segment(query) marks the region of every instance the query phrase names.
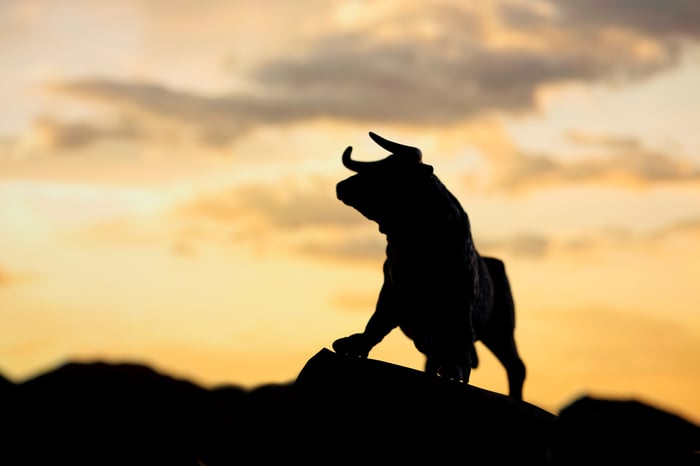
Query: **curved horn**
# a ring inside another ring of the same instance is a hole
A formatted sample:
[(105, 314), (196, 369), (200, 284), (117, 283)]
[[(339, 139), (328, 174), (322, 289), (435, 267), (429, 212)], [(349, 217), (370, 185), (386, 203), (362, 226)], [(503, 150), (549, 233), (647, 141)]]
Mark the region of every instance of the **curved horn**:
[(342, 162), (345, 167), (353, 171), (358, 172), (365, 168), (376, 164), (382, 161), (360, 161), (351, 159), (352, 146), (348, 146), (345, 150), (342, 155)]
[(421, 162), (422, 158), (422, 154), (421, 150), (415, 147), (405, 145), (392, 141), (386, 139), (370, 131), (369, 136), (380, 146), (393, 154), (398, 154), (404, 156), (408, 156), (416, 159), (417, 162)]

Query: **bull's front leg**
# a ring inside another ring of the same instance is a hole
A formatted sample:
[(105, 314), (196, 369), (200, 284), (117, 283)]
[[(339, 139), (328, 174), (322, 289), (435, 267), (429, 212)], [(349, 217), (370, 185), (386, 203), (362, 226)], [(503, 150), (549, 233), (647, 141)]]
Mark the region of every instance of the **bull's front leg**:
[(349, 336), (340, 338), (334, 341), (332, 345), (335, 352), (342, 355), (347, 356), (363, 358), (367, 358), (369, 353), (373, 346), (369, 343), (365, 333), (356, 333)]
[(395, 313), (395, 307), (389, 291), (389, 285), (385, 282), (380, 292), (375, 311), (370, 318), (363, 332), (340, 338), (334, 341), (332, 345), (335, 352), (343, 355), (362, 358), (366, 358), (373, 347), (377, 345), (388, 333), (398, 325)]
[(446, 320), (434, 336), (416, 347), (426, 355), (425, 372), (430, 375), (435, 375), (465, 383), (469, 382), (471, 371), (476, 366), (477, 360), (474, 345), (474, 337), (472, 327), (467, 316), (458, 318)]

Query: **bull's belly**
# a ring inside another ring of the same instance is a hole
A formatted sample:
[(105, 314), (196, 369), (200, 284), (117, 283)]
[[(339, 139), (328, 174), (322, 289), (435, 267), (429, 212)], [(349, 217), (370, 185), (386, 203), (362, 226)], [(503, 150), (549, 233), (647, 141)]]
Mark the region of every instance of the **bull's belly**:
[(450, 345), (463, 346), (468, 346), (474, 341), (474, 332), (469, 317), (465, 312), (455, 315), (441, 315), (441, 313), (426, 315), (403, 315), (399, 322), (399, 329), (419, 347), (427, 347), (432, 346), (437, 342), (450, 341)]
[(427, 277), (423, 270), (423, 274), (401, 274), (392, 281), (393, 302), (396, 306), (398, 317), (398, 326), (406, 336), (413, 340), (416, 345), (427, 345), (439, 340), (453, 340), (471, 344), (474, 333), (470, 313), (473, 288), (465, 285), (470, 282), (464, 279), (457, 283), (455, 277), (446, 277), (440, 274), (434, 274)]

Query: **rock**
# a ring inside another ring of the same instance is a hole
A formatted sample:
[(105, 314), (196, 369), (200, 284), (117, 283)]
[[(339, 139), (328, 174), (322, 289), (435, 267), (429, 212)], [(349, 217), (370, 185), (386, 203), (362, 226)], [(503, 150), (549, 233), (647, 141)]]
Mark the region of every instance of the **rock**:
[(308, 361), (296, 380), (296, 411), (306, 419), (305, 437), (327, 446), (329, 451), (343, 453), (314, 459), (327, 464), (349, 463), (385, 464), (389, 461), (414, 461), (419, 457), (434, 462), (455, 462), (463, 464), (546, 464), (549, 442), (556, 416), (531, 404), (456, 381), (428, 375), (423, 372), (376, 360), (344, 357), (324, 348)]

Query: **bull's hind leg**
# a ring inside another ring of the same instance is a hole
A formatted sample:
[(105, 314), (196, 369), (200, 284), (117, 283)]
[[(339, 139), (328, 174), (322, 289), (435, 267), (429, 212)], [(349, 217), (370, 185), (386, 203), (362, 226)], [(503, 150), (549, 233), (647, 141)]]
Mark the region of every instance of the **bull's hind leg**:
[(484, 257), (485, 262), (488, 267), (494, 289), (494, 300), (489, 323), (482, 332), (481, 340), (492, 352), (506, 369), (509, 387), (509, 394), (514, 398), (521, 400), (524, 382), (526, 375), (526, 368), (518, 353), (515, 341), (514, 331), (515, 327), (515, 308), (511, 288), (504, 264), (501, 260), (490, 257)]
[(514, 338), (487, 338), (482, 339), (482, 343), (492, 352), (505, 368), (507, 375), (509, 390), (509, 395), (515, 399), (522, 400), (523, 388), (526, 375), (526, 367), (519, 355)]
[(436, 359), (431, 357), (427, 356), (425, 362), (425, 366), (424, 370), (426, 374), (431, 375), (438, 375), (438, 373), (440, 366)]

